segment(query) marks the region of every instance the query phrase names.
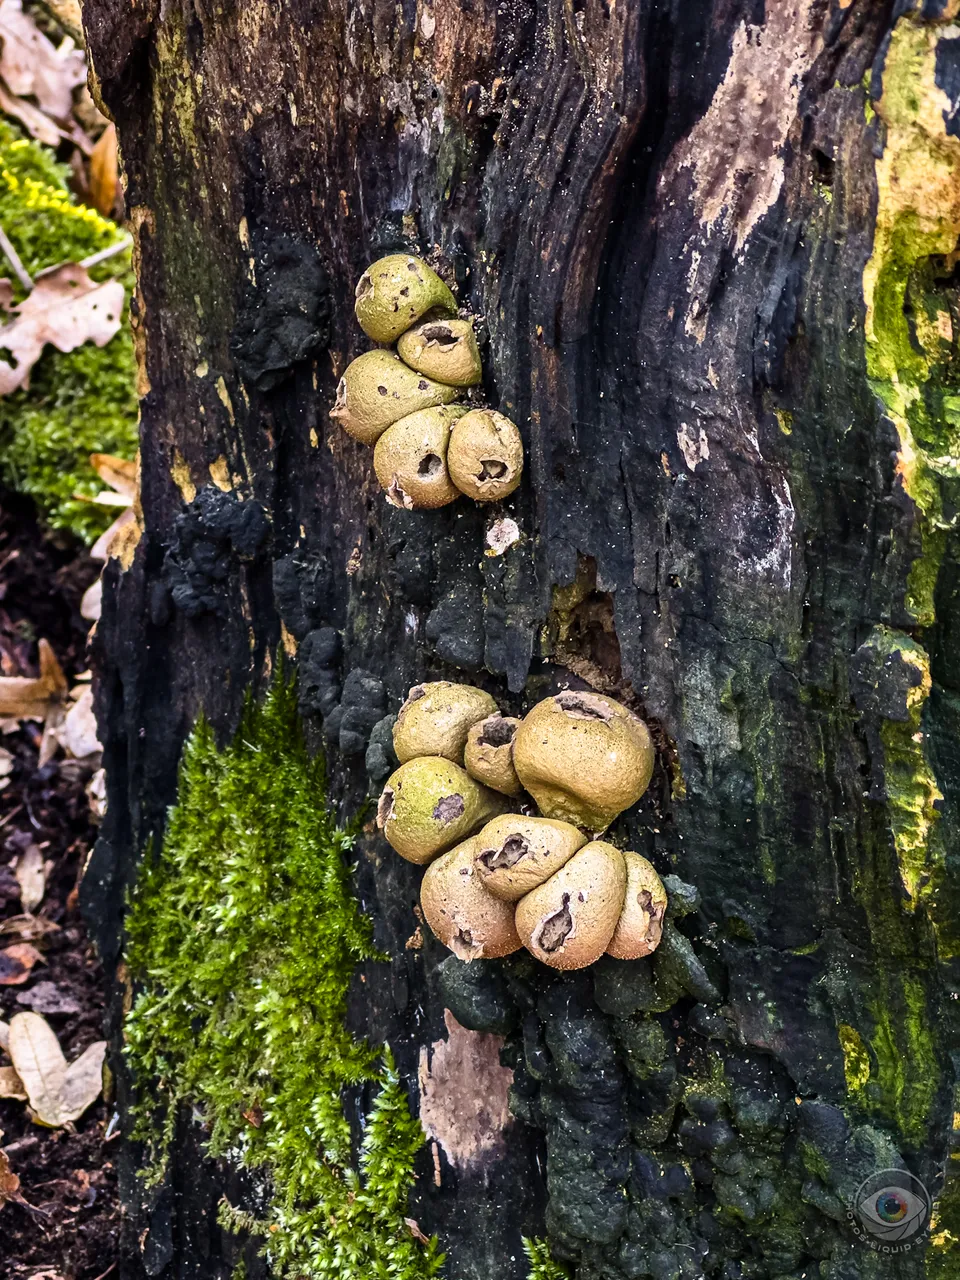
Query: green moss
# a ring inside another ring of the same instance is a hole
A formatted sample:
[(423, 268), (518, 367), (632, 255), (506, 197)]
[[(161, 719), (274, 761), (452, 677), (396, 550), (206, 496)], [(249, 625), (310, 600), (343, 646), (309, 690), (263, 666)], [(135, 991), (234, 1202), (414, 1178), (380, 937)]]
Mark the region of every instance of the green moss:
[[(0, 474), (8, 485), (32, 496), (50, 523), (88, 539), (102, 531), (117, 513), (74, 498), (76, 492), (92, 498), (103, 486), (89, 465), (89, 453), (99, 451), (133, 458), (138, 440), (135, 361), (125, 313), (121, 330), (103, 349), (89, 343), (66, 355), (48, 346), (31, 372), (30, 387), (0, 398)], [(67, 167), (57, 164), (50, 153), (0, 121), (0, 220), (30, 275), (65, 261), (78, 261), (115, 242), (120, 233), (116, 225), (74, 201), (66, 186)], [(133, 283), (129, 250), (91, 270), (94, 280), (121, 279), (129, 299)]]
[[(268, 1210), (260, 1218), (222, 1204), (222, 1223), (261, 1235), (274, 1275), (302, 1280), (335, 1276), (339, 1280), (423, 1280), (438, 1273), (442, 1263), (435, 1239), (425, 1245), (415, 1240), (404, 1222), (415, 1157), (424, 1140), (390, 1056), (354, 1040), (345, 1027), (348, 986), (357, 961), (373, 956), (369, 926), (352, 895), (346, 857), (353, 837), (338, 829), (324, 799), (323, 766), (307, 754), (296, 723), (296, 692), (280, 678), (261, 706), (249, 706), (233, 743), (219, 750), (209, 727), (201, 721), (185, 747), (177, 805), (171, 811), (161, 856), (146, 859), (130, 906), (128, 960), (133, 977), (144, 985), (126, 1021), (127, 1056), (138, 1086), (134, 1135), (149, 1145), (151, 1178), (161, 1178), (180, 1105), (198, 1106), (206, 1119), (210, 1154), (226, 1155), (266, 1175), (271, 1191)], [(366, 1122), (358, 1169), (350, 1163), (350, 1131), (340, 1102), (344, 1088), (376, 1082), (380, 1085)]]
[(528, 1274), (528, 1280), (569, 1280), (569, 1272), (565, 1267), (558, 1263), (551, 1257), (547, 1241), (542, 1239), (523, 1238), (523, 1247), (530, 1264), (530, 1270)]

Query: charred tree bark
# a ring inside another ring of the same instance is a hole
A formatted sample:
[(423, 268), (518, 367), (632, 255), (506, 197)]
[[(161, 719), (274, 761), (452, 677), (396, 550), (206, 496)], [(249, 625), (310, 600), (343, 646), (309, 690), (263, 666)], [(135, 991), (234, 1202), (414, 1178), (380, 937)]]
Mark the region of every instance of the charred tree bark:
[[(479, 1163), (440, 1149), (439, 1187), (428, 1151), (414, 1211), (422, 1227), (439, 1233), (455, 1280), (526, 1275), (518, 1236), (544, 1233), (579, 1278), (954, 1276), (960, 1226), (950, 1207), (957, 1026), (958, 632), (957, 243), (960, 232), (960, 82), (955, 0), (706, 0), (691, 4), (638, 0), (407, 0), (85, 1), (84, 18), (100, 97), (118, 125), (140, 273), (135, 315), (142, 374), (142, 534), (109, 562), (96, 644), (110, 811), (83, 889), (107, 965), (121, 966), (123, 901), (145, 842), (162, 829), (184, 737), (201, 708), (224, 734), (235, 724), (245, 689), (265, 684), (283, 647), (297, 654), (305, 717), (329, 751), (337, 802), (348, 815), (374, 787), (363, 763), (371, 726), (424, 677), (479, 681), (515, 713), (560, 681), (579, 680), (632, 701), (656, 728), (661, 764), (651, 792), (617, 829), (626, 841), (702, 895), (673, 947), (670, 1009), (654, 1007), (659, 1049), (637, 1030), (650, 1003), (641, 978), (603, 968), (526, 991), (504, 1053), (515, 1071), (514, 1119)], [(366, 451), (327, 421), (339, 371), (366, 346), (352, 315), (352, 285), (372, 258), (400, 247), (436, 260), (482, 323), (487, 399), (521, 423), (529, 465), (511, 510), (522, 536), (503, 556), (485, 555), (489, 514), (467, 502), (422, 515), (385, 507)], [(392, 1045), (412, 1081), (421, 1049), (445, 1038), (444, 1005), (468, 1020), (468, 996), (440, 971), (442, 948), (408, 949), (419, 875), (370, 837), (357, 877), (392, 965), (371, 968), (356, 1028)], [(225, 1171), (197, 1161), (196, 1139), (184, 1131), (167, 1194), (144, 1197), (123, 1154), (129, 1215), (124, 1275), (226, 1276), (229, 1251), (214, 1219)], [(854, 1239), (845, 1212), (859, 1179), (901, 1158), (940, 1200), (928, 1242), (906, 1255), (881, 1257)], [(724, 1083), (714, 1099), (691, 1090), (708, 1050), (722, 1062)], [(122, 980), (110, 1016), (119, 1047)]]

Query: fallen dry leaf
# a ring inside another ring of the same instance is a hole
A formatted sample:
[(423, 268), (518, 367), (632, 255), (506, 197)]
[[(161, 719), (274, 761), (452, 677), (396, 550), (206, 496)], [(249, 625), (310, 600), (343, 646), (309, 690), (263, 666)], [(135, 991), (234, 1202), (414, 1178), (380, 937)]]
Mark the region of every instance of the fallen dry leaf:
[(102, 1068), (106, 1047), (104, 1040), (94, 1043), (71, 1064), (67, 1064), (55, 1034), (42, 1016), (30, 1012), (16, 1014), (11, 1021), (9, 1052), (13, 1063), (25, 1087), (34, 1121), (47, 1127), (58, 1128), (79, 1118), (100, 1094), (102, 1087)]
[(60, 743), (69, 754), (77, 759), (82, 759), (102, 752), (102, 746), (97, 735), (97, 726), (93, 708), (93, 690), (87, 685), (67, 712), (63, 722), (58, 726), (56, 733)]
[(59, 663), (49, 643), (41, 638), (38, 647), (40, 673), (38, 677), (0, 677), (0, 717), (45, 721), (50, 715), (53, 708), (59, 709), (68, 692), (67, 682)]
[(27, 979), (36, 963), (45, 962), (43, 955), (31, 942), (17, 942), (0, 950), (0, 985), (10, 986), (19, 985)]
[(42, 954), (30, 943), (23, 942), (15, 944), (0, 951), (0, 985), (5, 986), (19, 985), (26, 981), (35, 964), (43, 960)]
[(20, 890), (20, 900), (25, 913), (32, 914), (43, 900), (46, 886), (46, 877), (43, 852), (37, 844), (31, 844), (17, 857), (15, 865), (15, 874)]
[(90, 464), (100, 479), (130, 504), (134, 500), (137, 484), (137, 460), (127, 460), (117, 456), (93, 452), (90, 456)]
[(92, 776), (86, 788), (86, 793), (89, 803), (91, 816), (94, 822), (98, 823), (102, 821), (106, 811), (106, 782), (105, 769), (101, 766)]
[(97, 140), (90, 158), (90, 194), (94, 207), (105, 217), (111, 217), (117, 203), (119, 188), (119, 159), (116, 126), (111, 122)]
[(28, 101), (9, 92), (0, 81), (0, 111), (20, 121), (32, 136), (45, 145), (55, 147), (60, 145), (63, 132), (51, 118)]
[(27, 1095), (16, 1069), (12, 1066), (0, 1067), (0, 1097), (20, 1101), (27, 1101)]
[(0, 1149), (0, 1209), (9, 1201), (13, 1201), (22, 1204), (26, 1203), (20, 1192), (20, 1181), (17, 1175), (13, 1173), (7, 1155)]
[(59, 49), (39, 30), (31, 17), (23, 12), (21, 0), (3, 0), (0, 4), (0, 37), (2, 44), (0, 55), (0, 73), (10, 90), (19, 97), (33, 96), (42, 111), (60, 121), (66, 121), (71, 114), (74, 89), (86, 82), (85, 56), (68, 41)]
[(9, 305), (9, 291), (0, 301), (14, 318), (11, 322), (0, 328), (0, 347), (6, 348), (14, 359), (12, 364), (0, 359), (0, 396), (29, 385), (30, 371), (48, 342), (66, 354), (89, 340), (103, 348), (119, 331), (124, 298), (123, 284), (113, 279), (97, 285), (80, 264), (66, 263), (36, 275), (33, 291), (18, 305)]
[(98, 577), (96, 581), (85, 591), (81, 600), (80, 609), (81, 616), (89, 622), (97, 622), (101, 616), (102, 604), (102, 579)]
[(60, 1015), (75, 1014), (81, 1012), (79, 1003), (72, 997), (61, 992), (53, 982), (43, 981), (36, 983), (30, 990), (18, 993), (17, 1003), (44, 1015)]
[(81, 9), (79, 0), (41, 0), (43, 7), (50, 12), (61, 26), (80, 46), (84, 40), (82, 26)]
[(24, 941), (35, 941), (60, 931), (60, 926), (42, 916), (34, 916), (23, 914), (0, 920), (0, 937), (7, 936), (17, 937)]
[(430, 1244), (430, 1238), (422, 1230), (416, 1220), (410, 1217), (405, 1217), (404, 1222), (413, 1237), (419, 1242), (425, 1244)]

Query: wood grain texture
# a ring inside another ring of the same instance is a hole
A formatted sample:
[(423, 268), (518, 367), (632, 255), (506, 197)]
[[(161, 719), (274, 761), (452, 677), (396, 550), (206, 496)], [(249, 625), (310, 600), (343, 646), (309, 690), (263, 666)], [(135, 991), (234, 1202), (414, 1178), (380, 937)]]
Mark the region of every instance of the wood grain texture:
[[(145, 840), (162, 828), (182, 739), (201, 707), (227, 733), (247, 688), (267, 681), (285, 628), (299, 643), (311, 733), (328, 743), (338, 802), (350, 814), (368, 791), (363, 752), (372, 725), (423, 678), (481, 682), (512, 715), (564, 680), (618, 692), (652, 723), (661, 758), (652, 789), (614, 834), (700, 891), (701, 908), (667, 930), (657, 960), (561, 978), (503, 962), (517, 1121), (488, 1167), (434, 1177), (428, 1152), (414, 1210), (421, 1228), (439, 1233), (455, 1280), (525, 1276), (518, 1235), (544, 1233), (578, 1278), (949, 1276), (951, 1241), (883, 1261), (852, 1240), (844, 1212), (859, 1178), (902, 1156), (935, 1193), (950, 1152), (956, 1025), (949, 866), (960, 794), (957, 545), (949, 517), (938, 546), (936, 623), (921, 629), (907, 602), (909, 573), (932, 545), (898, 467), (899, 436), (867, 374), (862, 276), (872, 251), (885, 123), (875, 114), (891, 32), (928, 23), (948, 60), (950, 5), (782, 0), (674, 4), (652, 0), (404, 0), (170, 0), (121, 12), (111, 0), (86, 0), (83, 17), (104, 103), (117, 122), (140, 265), (137, 323), (143, 363), (143, 534), (130, 569), (109, 563), (97, 647), (110, 811), (83, 892), (107, 961), (120, 960), (122, 901)], [(371, 455), (327, 420), (339, 371), (367, 345), (352, 316), (352, 285), (374, 256), (402, 247), (428, 254), (480, 319), (487, 399), (521, 425), (528, 459), (523, 486), (508, 504), (523, 537), (501, 558), (483, 555), (487, 513), (466, 502), (425, 514), (386, 507), (372, 474)], [(433, 943), (407, 951), (419, 876), (371, 834), (358, 873), (359, 892), (394, 963), (369, 973), (356, 1027), (391, 1044), (412, 1081), (421, 1047), (443, 1037), (445, 1000), (462, 1023), (476, 995)], [(186, 1122), (171, 1188), (145, 1200), (124, 1157), (129, 1219), (127, 1274), (226, 1276), (229, 1252), (212, 1214), (227, 1172), (201, 1165)], [(890, 725), (904, 724), (908, 643), (922, 644), (934, 674), (921, 730), (941, 798), (924, 847), (939, 899), (910, 899), (899, 864)], [(938, 304), (957, 321), (955, 281), (945, 266)], [(870, 1068), (865, 1085), (849, 1083), (858, 1043)], [(325, 626), (342, 634), (340, 657), (317, 636)]]

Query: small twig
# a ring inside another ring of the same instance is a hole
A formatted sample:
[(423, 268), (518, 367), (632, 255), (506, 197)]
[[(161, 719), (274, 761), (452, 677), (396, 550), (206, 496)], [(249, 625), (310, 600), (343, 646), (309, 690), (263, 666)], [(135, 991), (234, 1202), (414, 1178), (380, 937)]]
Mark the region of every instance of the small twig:
[(0, 226), (0, 248), (22, 286), (29, 291), (33, 289), (33, 280), (27, 272), (15, 249), (6, 234), (2, 226)]
[(18, 814), (23, 810), (24, 806), (21, 803), (8, 813), (0, 822), (0, 828), (4, 827)]
[(133, 245), (132, 237), (128, 235), (114, 244), (80, 261), (79, 265), (85, 269), (92, 267), (114, 256)]
[(110, 1265), (107, 1270), (94, 1279), (97, 1280), (104, 1280), (108, 1276), (116, 1269), (117, 1263), (115, 1262)]

